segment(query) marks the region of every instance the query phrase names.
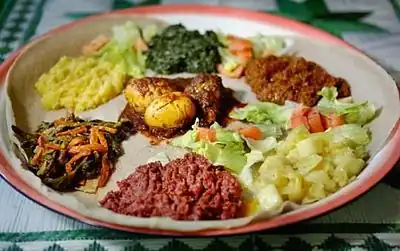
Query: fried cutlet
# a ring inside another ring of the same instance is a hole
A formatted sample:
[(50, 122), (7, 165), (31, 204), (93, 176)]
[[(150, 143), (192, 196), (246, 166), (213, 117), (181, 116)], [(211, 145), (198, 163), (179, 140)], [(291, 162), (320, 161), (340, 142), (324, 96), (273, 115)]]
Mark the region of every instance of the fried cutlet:
[(321, 97), (316, 94), (325, 86), (331, 87), (333, 86), (337, 88), (339, 98), (343, 97), (347, 97), (351, 95), (350, 87), (346, 80), (331, 76), (327, 71), (317, 64), (301, 57), (287, 56), (269, 56), (251, 60), (247, 66), (245, 72), (246, 82), (251, 86), (252, 90), (260, 101), (264, 101), (273, 102), (279, 104), (283, 104), (287, 100), (301, 103), (308, 106), (315, 106)]

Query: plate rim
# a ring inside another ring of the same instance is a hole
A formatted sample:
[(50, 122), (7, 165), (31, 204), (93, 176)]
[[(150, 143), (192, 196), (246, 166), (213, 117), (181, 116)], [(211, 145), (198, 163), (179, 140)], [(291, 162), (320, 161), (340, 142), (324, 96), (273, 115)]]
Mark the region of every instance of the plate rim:
[[(361, 183), (353, 188), (346, 194), (339, 196), (328, 203), (322, 203), (314, 208), (306, 209), (298, 213), (286, 214), (266, 220), (250, 223), (240, 227), (224, 229), (208, 229), (197, 231), (180, 231), (134, 227), (107, 222), (102, 220), (84, 216), (73, 210), (53, 201), (34, 189), (26, 182), (19, 177), (0, 151), (0, 175), (9, 185), (29, 199), (46, 208), (63, 215), (88, 224), (112, 229), (136, 233), (172, 236), (209, 236), (241, 234), (276, 228), (302, 221), (321, 215), (338, 208), (352, 201), (366, 192), (380, 181), (393, 167), (400, 157), (400, 152), (396, 151), (396, 146), (400, 145), (400, 120), (398, 120), (391, 133), (382, 153), (382, 161), (377, 169)], [(33, 44), (47, 37), (86, 22), (114, 15), (125, 15), (134, 14), (138, 15), (155, 14), (185, 14), (212, 15), (224, 17), (229, 17), (256, 22), (272, 24), (275, 26), (294, 31), (323, 40), (332, 44), (348, 48), (370, 58), (357, 48), (343, 40), (319, 29), (303, 23), (280, 16), (241, 8), (198, 4), (162, 4), (131, 8), (115, 11), (111, 11), (95, 15), (62, 25), (37, 37), (10, 55), (0, 66), (0, 79), (5, 78), (14, 61), (23, 50)]]

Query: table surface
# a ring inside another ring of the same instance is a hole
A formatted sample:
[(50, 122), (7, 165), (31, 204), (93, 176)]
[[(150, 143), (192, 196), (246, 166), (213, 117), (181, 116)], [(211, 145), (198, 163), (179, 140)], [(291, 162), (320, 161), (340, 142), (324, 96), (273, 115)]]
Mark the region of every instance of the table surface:
[[(171, 238), (131, 234), (103, 229), (81, 223), (48, 210), (24, 197), (8, 185), (4, 180), (0, 179), (0, 250), (153, 250), (176, 251), (211, 250), (400, 250), (400, 165), (379, 184), (365, 195), (354, 202), (336, 211), (316, 219), (277, 230), (231, 237), (211, 238)], [(342, 37), (367, 53), (397, 77), (400, 70), (400, 0), (310, 0), (306, 1), (274, 0), (194, 0), (68, 0), (0, 0), (0, 62), (6, 58), (10, 53), (35, 36), (67, 22), (100, 12), (149, 4), (190, 3), (199, 3), (240, 7), (284, 15), (310, 24)]]

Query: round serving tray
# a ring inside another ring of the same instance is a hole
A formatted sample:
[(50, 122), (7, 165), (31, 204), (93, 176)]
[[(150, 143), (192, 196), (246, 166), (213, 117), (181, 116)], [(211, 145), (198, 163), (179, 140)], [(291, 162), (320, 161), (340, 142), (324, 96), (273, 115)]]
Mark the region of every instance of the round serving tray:
[[(400, 157), (400, 129), (398, 119), (384, 145), (378, 153), (379, 160), (373, 170), (335, 194), (314, 204), (295, 210), (267, 220), (259, 221), (240, 227), (228, 229), (210, 229), (193, 232), (183, 232), (146, 228), (139, 228), (112, 223), (85, 216), (48, 198), (42, 193), (32, 188), (30, 184), (24, 180), (20, 176), (11, 165), (5, 150), (1, 146), (1, 139), (4, 143), (8, 140), (6, 135), (0, 135), (0, 172), (2, 177), (13, 187), (27, 197), (47, 208), (64, 215), (89, 224), (125, 231), (150, 234), (185, 236), (231, 235), (269, 229), (290, 224), (308, 219), (326, 213), (347, 203), (358, 197), (371, 188), (388, 173)], [(159, 18), (170, 23), (182, 22), (186, 26), (198, 26), (201, 22), (205, 30), (213, 27), (221, 29), (226, 28), (226, 32), (234, 33), (235, 29), (245, 30), (249, 26), (264, 26), (272, 32), (277, 31), (281, 34), (296, 35), (311, 37), (316, 40), (320, 40), (335, 46), (344, 47), (354, 53), (359, 54), (367, 60), (379, 67), (359, 51), (344, 41), (325, 32), (302, 23), (269, 14), (234, 8), (199, 5), (159, 5), (153, 6), (127, 9), (94, 16), (61, 26), (35, 39), (30, 44), (39, 41), (92, 21), (111, 17), (115, 15), (144, 15)], [(4, 84), (8, 71), (24, 47), (10, 56), (0, 67), (0, 88), (4, 89)], [(0, 117), (5, 118), (4, 112), (4, 92), (2, 92), (0, 107)], [(0, 128), (5, 126), (4, 120), (0, 119)]]

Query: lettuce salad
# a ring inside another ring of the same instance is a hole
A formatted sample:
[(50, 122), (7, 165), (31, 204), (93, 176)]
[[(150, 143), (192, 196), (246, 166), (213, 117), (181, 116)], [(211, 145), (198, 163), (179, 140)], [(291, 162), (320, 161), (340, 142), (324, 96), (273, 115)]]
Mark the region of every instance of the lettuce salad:
[(112, 29), (112, 36), (110, 41), (104, 46), (100, 50), (95, 57), (105, 61), (110, 62), (121, 67), (124, 73), (132, 77), (143, 77), (146, 70), (145, 63), (145, 54), (135, 47), (135, 43), (138, 39), (142, 39), (146, 42), (150, 41), (150, 39), (160, 31), (157, 26), (153, 25), (148, 26), (142, 29), (138, 27), (134, 22), (129, 21), (122, 25), (114, 26)]
[[(348, 98), (343, 99), (341, 100), (337, 99), (338, 93), (335, 87), (325, 87), (317, 95), (323, 96), (317, 105), (318, 110), (323, 114), (335, 113), (338, 115), (343, 115), (345, 119), (345, 124), (357, 124), (362, 126), (367, 124), (379, 115), (379, 110), (371, 102), (367, 101), (359, 103), (350, 103)], [(230, 115), (230, 117), (239, 120), (260, 124), (275, 124), (282, 125), (285, 129), (290, 129), (289, 120), (293, 111), (298, 105), (298, 104), (291, 102), (286, 102), (286, 104), (281, 106), (274, 103), (266, 102), (256, 102), (258, 103), (250, 104), (242, 108), (235, 109)]]
[(368, 156), (367, 146), (371, 140), (371, 134), (366, 125), (376, 117), (379, 112), (371, 102), (351, 103), (346, 100), (338, 100), (336, 88), (324, 87), (319, 94), (323, 96), (317, 106), (321, 113), (329, 114), (333, 112), (344, 116), (344, 124), (316, 133), (311, 133), (303, 124), (292, 129), (289, 122), (291, 115), (298, 105), (293, 103), (287, 103), (281, 106), (273, 103), (263, 102), (248, 105), (233, 111), (230, 116), (235, 119), (247, 122), (259, 128), (263, 133), (263, 137), (258, 140), (246, 137), (234, 130), (223, 128), (216, 123), (211, 127), (215, 132), (215, 141), (200, 140), (198, 136), (200, 128), (196, 125), (184, 135), (175, 139), (170, 143), (174, 146), (189, 149), (208, 158), (214, 164), (223, 165), (237, 175), (244, 186), (253, 192), (264, 210), (278, 209), (286, 200), (299, 204), (308, 204), (319, 200), (338, 190), (356, 178), (365, 166)]
[(206, 157), (215, 165), (222, 165), (229, 169), (235, 173), (240, 173), (244, 166), (250, 166), (255, 163), (254, 159), (258, 159), (262, 160), (264, 154), (274, 148), (277, 142), (276, 138), (272, 136), (265, 137), (261, 140), (246, 139), (237, 132), (233, 130), (229, 130), (221, 127), (218, 123), (215, 123), (209, 128), (215, 130), (216, 139), (212, 142), (202, 140), (198, 140), (199, 127), (196, 122), (192, 129), (187, 132), (183, 135), (172, 140), (171, 145), (182, 148), (187, 148)]
[[(265, 56), (269, 54), (275, 54), (280, 52), (286, 47), (284, 39), (279, 37), (262, 35), (263, 34), (259, 34), (247, 38), (243, 38), (243, 40), (247, 40), (251, 48), (242, 48), (243, 50), (250, 49), (253, 58), (257, 58)], [(245, 59), (239, 55), (241, 53), (238, 51), (232, 51), (230, 46), (232, 42), (228, 35), (224, 34), (220, 32), (216, 32), (219, 41), (221, 45), (218, 49), (219, 53), (221, 57), (221, 63), (222, 71), (228, 75), (235, 74), (234, 71), (247, 63)]]

